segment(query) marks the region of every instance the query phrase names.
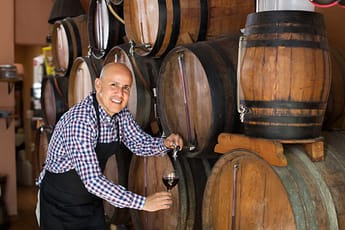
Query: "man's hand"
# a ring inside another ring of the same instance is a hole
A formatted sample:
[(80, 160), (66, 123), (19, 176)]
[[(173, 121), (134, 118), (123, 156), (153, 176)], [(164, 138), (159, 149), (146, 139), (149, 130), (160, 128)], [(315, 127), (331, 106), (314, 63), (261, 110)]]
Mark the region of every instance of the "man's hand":
[(168, 148), (173, 149), (176, 147), (174, 146), (179, 146), (179, 149), (182, 149), (183, 145), (183, 140), (180, 135), (172, 133), (173, 134), (170, 134), (164, 141), (164, 145)]
[(147, 197), (144, 205), (142, 209), (143, 210), (151, 212), (170, 208), (170, 207), (172, 204), (172, 197), (171, 193), (167, 192), (157, 192)]

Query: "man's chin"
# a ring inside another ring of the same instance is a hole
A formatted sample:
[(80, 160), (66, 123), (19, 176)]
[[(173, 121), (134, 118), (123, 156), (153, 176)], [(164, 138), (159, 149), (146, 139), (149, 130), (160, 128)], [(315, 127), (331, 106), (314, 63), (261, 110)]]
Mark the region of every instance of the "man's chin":
[(115, 105), (112, 109), (112, 112), (117, 113), (121, 111), (124, 107), (120, 105), (116, 106)]

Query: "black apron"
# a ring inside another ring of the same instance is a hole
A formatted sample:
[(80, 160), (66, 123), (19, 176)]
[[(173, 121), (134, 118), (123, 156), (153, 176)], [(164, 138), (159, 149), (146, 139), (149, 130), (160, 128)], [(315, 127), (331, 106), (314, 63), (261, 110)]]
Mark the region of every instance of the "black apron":
[[(40, 186), (40, 229), (52, 230), (79, 229), (88, 230), (86, 229), (108, 230), (109, 226), (105, 220), (104, 208), (102, 199), (88, 192), (75, 170), (71, 170), (64, 173), (55, 174), (47, 171)], [(109, 143), (99, 143), (100, 129), (100, 124), (98, 103), (94, 94), (93, 96), (93, 104), (96, 111), (99, 133), (97, 145), (95, 149), (101, 170), (104, 171), (108, 158), (119, 150), (120, 144), (116, 141)], [(118, 128), (117, 124), (117, 132), (119, 133)]]

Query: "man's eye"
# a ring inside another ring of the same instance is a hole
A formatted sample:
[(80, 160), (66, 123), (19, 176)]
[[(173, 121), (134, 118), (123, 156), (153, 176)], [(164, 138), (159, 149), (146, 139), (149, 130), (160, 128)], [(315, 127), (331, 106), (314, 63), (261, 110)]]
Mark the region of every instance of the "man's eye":
[(130, 87), (129, 86), (125, 86), (124, 88), (123, 86), (123, 91), (128, 92), (130, 92)]

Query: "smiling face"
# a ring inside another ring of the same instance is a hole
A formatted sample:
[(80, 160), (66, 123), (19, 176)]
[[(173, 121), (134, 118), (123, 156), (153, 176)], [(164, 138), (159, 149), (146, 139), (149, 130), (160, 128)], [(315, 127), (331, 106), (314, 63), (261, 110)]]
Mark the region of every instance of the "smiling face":
[(127, 106), (130, 94), (130, 89), (132, 82), (132, 75), (130, 71), (124, 64), (116, 63), (109, 63), (103, 67), (100, 77), (95, 80), (96, 97), (99, 104), (104, 108), (108, 115), (112, 116), (116, 113), (120, 112), (123, 108)]

